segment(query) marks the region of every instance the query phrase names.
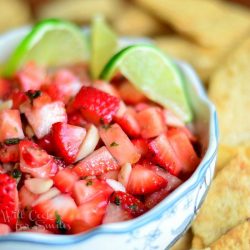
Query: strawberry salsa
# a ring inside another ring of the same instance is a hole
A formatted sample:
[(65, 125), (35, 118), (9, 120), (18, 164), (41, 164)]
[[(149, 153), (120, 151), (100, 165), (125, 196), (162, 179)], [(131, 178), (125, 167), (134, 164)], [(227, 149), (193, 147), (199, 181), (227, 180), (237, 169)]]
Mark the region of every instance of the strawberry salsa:
[(198, 149), (199, 145), (197, 138), (176, 115), (146, 98), (128, 80), (117, 74), (110, 83), (99, 80), (91, 82), (86, 65), (77, 64), (73, 66), (46, 70), (31, 62), (27, 64), (10, 79), (0, 78), (0, 234), (18, 231), (49, 233), (73, 234), (83, 232), (101, 224), (129, 220), (139, 216), (151, 209), (167, 196), (193, 173), (200, 161)]

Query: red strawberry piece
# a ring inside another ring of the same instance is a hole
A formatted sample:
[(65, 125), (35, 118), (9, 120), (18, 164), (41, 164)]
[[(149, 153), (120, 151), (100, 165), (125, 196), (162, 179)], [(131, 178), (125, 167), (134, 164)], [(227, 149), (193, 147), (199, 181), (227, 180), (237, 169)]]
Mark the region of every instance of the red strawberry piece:
[(137, 120), (139, 124), (141, 131), (141, 136), (144, 138), (150, 138), (158, 136), (166, 130), (166, 126), (165, 126), (162, 113), (160, 108), (152, 107), (151, 107), (141, 111), (137, 114)]
[(168, 134), (169, 141), (177, 156), (180, 160), (181, 162), (182, 172), (184, 175), (188, 175), (192, 173), (196, 168), (198, 165), (200, 161), (187, 135), (185, 131), (178, 129), (174, 129), (176, 130), (171, 130)]
[(0, 143), (0, 162), (5, 163), (14, 162), (18, 162), (19, 160), (19, 147), (16, 143), (16, 145), (9, 145), (9, 146), (3, 143)]
[(23, 133), (21, 120), (20, 113), (18, 110), (9, 110), (8, 109), (0, 111), (0, 132), (1, 130), (0, 137), (0, 141), (3, 141), (7, 139), (13, 138), (17, 138), (21, 139), (24, 138), (24, 134)]
[(144, 157), (148, 155), (149, 148), (148, 147), (148, 140), (146, 139), (139, 138), (137, 139), (133, 139), (132, 142), (136, 148), (137, 152), (140, 154), (141, 154), (142, 157)]
[(127, 186), (127, 189), (128, 193), (135, 195), (142, 195), (152, 193), (166, 186), (167, 185), (167, 181), (161, 176), (156, 173), (150, 166), (136, 164), (132, 169)]
[(90, 228), (97, 226), (101, 224), (106, 211), (106, 210), (108, 203), (107, 197), (104, 195), (100, 195), (84, 203), (78, 207), (78, 213), (76, 217), (78, 224), (80, 220), (83, 225), (88, 225), (89, 229)]
[(183, 121), (171, 111), (169, 109), (165, 109), (163, 110), (163, 114), (164, 120), (166, 125), (172, 127), (185, 127), (185, 125)]
[(65, 104), (69, 102), (70, 99), (76, 95), (82, 86), (82, 84), (78, 78), (71, 72), (70, 71), (65, 69), (61, 69), (61, 70), (56, 71), (54, 75), (51, 78), (48, 84), (43, 86), (42, 89), (51, 96), (52, 99), (56, 101), (63, 101)]
[(146, 97), (130, 83), (128, 81), (124, 81), (120, 86), (118, 90), (119, 94), (120, 94), (121, 98), (125, 103), (130, 104), (136, 104), (142, 102), (146, 99)]
[(83, 117), (80, 111), (76, 111), (68, 113), (68, 124), (81, 127), (85, 127), (87, 124), (86, 120)]
[(103, 174), (99, 176), (99, 178), (104, 180), (109, 179), (118, 180), (118, 178), (119, 170), (113, 170), (115, 171), (110, 171)]
[(74, 220), (71, 224), (71, 228), (70, 233), (75, 234), (77, 234), (88, 231), (89, 230), (93, 227), (84, 221), (79, 219), (80, 220)]
[(67, 115), (65, 110), (64, 103), (60, 101), (50, 102), (50, 100), (48, 96), (44, 94), (42, 94), (42, 95), (36, 98), (32, 101), (32, 103), (29, 102), (25, 102), (22, 106), (22, 110), (24, 113), (35, 134), (39, 139), (48, 134), (53, 124), (57, 122), (67, 122)]
[(13, 104), (12, 109), (19, 109), (20, 105), (24, 103), (28, 98), (26, 94), (25, 93), (25, 92), (17, 90), (16, 89), (13, 93), (12, 91), (11, 97)]
[(107, 207), (105, 215), (102, 222), (104, 224), (117, 222), (126, 221), (132, 219), (133, 217), (129, 212), (125, 210), (120, 206), (118, 206), (112, 203), (109, 203)]
[(62, 157), (66, 163), (70, 164), (74, 162), (79, 151), (80, 146), (83, 141), (86, 134), (86, 132), (85, 128), (80, 127), (60, 122), (56, 123), (54, 123), (52, 127), (52, 136), (55, 148), (55, 150), (58, 156)]
[(73, 191), (72, 197), (75, 199), (77, 205), (80, 205), (91, 200), (95, 198), (96, 196), (103, 195), (108, 199), (111, 194), (114, 190), (103, 180), (87, 178), (87, 179), (76, 182), (74, 186)]
[(18, 196), (19, 194), (19, 203), (21, 208), (24, 209), (31, 208), (33, 203), (37, 199), (39, 195), (35, 194), (30, 191), (24, 186), (22, 186), (22, 187), (19, 191)]
[(198, 142), (198, 138), (186, 127), (184, 126), (182, 127), (170, 128), (168, 132), (168, 135), (175, 134), (178, 130), (181, 133), (185, 133), (188, 138), (189, 139), (191, 143), (196, 143)]
[(5, 79), (1, 78), (0, 79), (0, 100), (4, 100), (8, 99), (9, 95), (10, 96), (12, 88), (11, 86), (11, 82)]
[(107, 128), (105, 127), (100, 128), (99, 131), (100, 136), (102, 140), (110, 152), (118, 162), (121, 166), (122, 165), (129, 162), (130, 163), (135, 163), (140, 159), (140, 155), (137, 151), (135, 147), (126, 134), (121, 128), (118, 124), (114, 124)]
[(149, 149), (152, 154), (154, 154), (154, 159), (156, 163), (163, 167), (172, 174), (176, 176), (181, 173), (181, 164), (180, 160), (176, 154), (169, 141), (166, 135), (162, 134), (153, 140), (149, 143)]
[(15, 77), (19, 85), (21, 90), (24, 91), (32, 90), (36, 90), (40, 89), (41, 85), (45, 82), (46, 78), (46, 72), (43, 68), (39, 67), (33, 62), (29, 62), (31, 63), (27, 63), (21, 70), (16, 73)]
[(36, 220), (36, 224), (39, 225), (44, 225), (46, 229), (50, 229), (52, 231), (56, 232), (58, 231), (64, 233), (70, 230), (72, 221), (74, 220), (77, 214), (77, 207), (74, 201), (70, 196), (65, 194), (61, 194), (49, 200), (47, 200), (38, 204), (33, 207), (32, 220)]
[(119, 108), (120, 101), (118, 98), (92, 87), (82, 87), (78, 94), (77, 94), (73, 103), (73, 107), (76, 109), (80, 109), (84, 118), (88, 121), (98, 125), (99, 124), (106, 123), (110, 123), (112, 120), (114, 115), (115, 115)]
[(131, 108), (127, 108), (127, 109), (122, 117), (115, 117), (115, 121), (119, 124), (126, 134), (131, 137), (138, 137), (140, 134), (140, 127), (137, 121), (136, 116), (136, 112)]
[(79, 178), (70, 168), (66, 168), (61, 170), (53, 177), (54, 185), (54, 186), (58, 188), (61, 192), (66, 193), (71, 193), (76, 182)]
[(134, 107), (136, 112), (139, 112), (151, 107), (148, 103), (144, 102), (142, 102), (137, 104), (136, 103), (135, 107)]
[(52, 176), (54, 174), (53, 170), (56, 164), (55, 163), (52, 156), (48, 155), (46, 151), (42, 149), (36, 144), (31, 141), (27, 140), (23, 140), (19, 143), (20, 157), (20, 168), (22, 172), (31, 174), (32, 176), (40, 178), (44, 178)]
[(6, 224), (2, 224), (1, 222), (0, 227), (0, 237), (2, 235), (6, 235), (10, 233), (11, 232), (11, 228)]
[(95, 82), (94, 80), (93, 87), (94, 87), (104, 92), (109, 94), (110, 95), (120, 98), (118, 91), (116, 90), (114, 86), (107, 82), (100, 80), (96, 80)]
[(103, 146), (95, 151), (79, 162), (77, 164), (74, 169), (75, 172), (81, 177), (89, 176), (94, 175), (100, 175), (109, 171), (111, 171), (119, 169), (120, 167), (117, 162), (110, 153), (105, 146)]
[(51, 133), (48, 134), (41, 138), (37, 140), (37, 143), (39, 146), (40, 147), (48, 152), (48, 153), (53, 154), (55, 150)]
[(132, 195), (121, 191), (117, 191), (113, 193), (109, 201), (118, 206), (121, 206), (124, 210), (128, 212), (134, 217), (136, 217), (146, 212), (147, 210), (147, 209), (143, 203)]
[(17, 185), (16, 180), (12, 178), (6, 174), (0, 174), (0, 223), (6, 224), (10, 226), (13, 230), (15, 228), (18, 216), (18, 196)]

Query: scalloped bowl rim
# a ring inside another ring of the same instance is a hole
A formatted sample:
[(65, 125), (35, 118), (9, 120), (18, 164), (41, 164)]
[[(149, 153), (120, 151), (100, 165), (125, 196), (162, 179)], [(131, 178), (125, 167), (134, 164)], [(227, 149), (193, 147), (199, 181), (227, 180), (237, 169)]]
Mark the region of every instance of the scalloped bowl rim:
[[(123, 222), (118, 222), (109, 224), (101, 225), (85, 233), (74, 235), (53, 235), (37, 233), (21, 232), (0, 236), (0, 242), (18, 242), (45, 245), (66, 245), (78, 243), (87, 240), (87, 239), (100, 234), (114, 234), (127, 233), (144, 225), (151, 221), (160, 217), (163, 212), (183, 197), (188, 192), (195, 188), (210, 165), (216, 156), (217, 152), (219, 134), (218, 129), (218, 121), (215, 107), (208, 98), (201, 82), (199, 78), (191, 66), (183, 61), (177, 60), (177, 64), (185, 70), (192, 79), (191, 83), (197, 91), (196, 95), (199, 97), (200, 101), (204, 103), (209, 108), (209, 140), (207, 150), (202, 160), (197, 168), (190, 178), (187, 180), (156, 206), (141, 216), (131, 220)], [(9, 40), (15, 37), (17, 32), (23, 35), (30, 30), (30, 26), (26, 26), (0, 35), (0, 46), (3, 39)], [(142, 38), (133, 38), (121, 38), (121, 40), (139, 40), (137, 41), (145, 40), (150, 42), (150, 40)]]

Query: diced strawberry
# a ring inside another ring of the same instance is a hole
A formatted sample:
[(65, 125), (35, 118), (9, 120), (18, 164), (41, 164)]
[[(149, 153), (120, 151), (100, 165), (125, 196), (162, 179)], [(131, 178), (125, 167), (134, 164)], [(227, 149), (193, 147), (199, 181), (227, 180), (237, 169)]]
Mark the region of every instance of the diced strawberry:
[(10, 96), (12, 88), (11, 86), (11, 82), (5, 79), (1, 78), (0, 79), (0, 100), (4, 100), (8, 99), (9, 95)]
[(143, 102), (136, 104), (135, 107), (134, 106), (136, 112), (139, 112), (151, 107), (152, 107), (152, 106), (145, 102)]
[(109, 152), (105, 146), (103, 146), (85, 158), (81, 161), (75, 166), (74, 171), (81, 177), (95, 175), (100, 175), (106, 172), (116, 170), (120, 168), (120, 167), (117, 162)]
[(138, 139), (133, 139), (132, 142), (136, 148), (137, 152), (140, 154), (141, 154), (142, 157), (147, 156), (149, 150), (148, 145), (148, 141), (149, 140), (140, 138)]
[(9, 109), (0, 111), (0, 132), (1, 130), (0, 137), (0, 141), (4, 141), (4, 140), (13, 138), (17, 138), (21, 139), (24, 138), (24, 133), (23, 133), (21, 120), (20, 113), (18, 110), (12, 110)]
[(37, 199), (39, 195), (35, 194), (30, 191), (24, 186), (22, 186), (22, 187), (19, 191), (18, 196), (19, 194), (19, 199), (20, 205), (22, 212), (25, 209), (31, 208), (33, 203)]
[(14, 162), (18, 162), (19, 160), (19, 147), (16, 143), (16, 145), (7, 145), (3, 143), (0, 143), (0, 162), (5, 163)]
[(173, 130), (171, 130), (168, 134), (168, 139), (178, 158), (180, 159), (181, 163), (182, 170), (182, 174), (187, 175), (191, 174), (195, 169), (198, 165), (200, 161), (188, 137), (186, 133), (181, 130), (177, 129)]
[(162, 177), (157, 174), (150, 166), (141, 165), (137, 164), (132, 169), (127, 186), (127, 191), (131, 194), (136, 195), (140, 195), (152, 193), (166, 186), (167, 185), (167, 181)]
[(24, 182), (25, 187), (31, 192), (35, 194), (43, 194), (47, 192), (52, 188), (53, 184), (53, 180), (49, 178), (28, 178), (30, 179), (26, 179)]
[(118, 206), (112, 203), (109, 203), (107, 207), (105, 215), (102, 222), (104, 224), (117, 222), (126, 221), (132, 219), (133, 217), (129, 212), (125, 210), (120, 206)]
[(95, 82), (94, 80), (93, 87), (94, 87), (100, 90), (109, 94), (110, 95), (120, 98), (118, 91), (116, 90), (114, 86), (107, 82), (100, 80), (96, 80)]
[(80, 180), (75, 183), (72, 196), (76, 202), (77, 205), (80, 205), (89, 201), (93, 199), (98, 196), (102, 195), (104, 196), (108, 199), (111, 194), (114, 190), (105, 182), (107, 181), (96, 179), (87, 179), (83, 180)]
[(37, 143), (39, 146), (40, 147), (48, 152), (48, 153), (53, 154), (55, 150), (51, 133), (48, 134), (41, 138), (37, 140)]
[(126, 211), (130, 213), (133, 217), (136, 217), (146, 212), (147, 210), (147, 209), (143, 203), (139, 200), (130, 194), (124, 192), (118, 191), (117, 191), (113, 193), (110, 199), (110, 202), (114, 203), (115, 205), (120, 206)]
[(76, 111), (68, 113), (68, 124), (81, 127), (85, 127), (87, 124), (87, 122), (83, 117), (80, 111)]
[(54, 182), (54, 186), (58, 188), (61, 192), (66, 193), (71, 193), (76, 182), (79, 178), (70, 168), (66, 168), (61, 170), (53, 177)]
[(62, 157), (66, 163), (70, 164), (74, 162), (79, 151), (80, 146), (82, 143), (86, 134), (86, 132), (85, 128), (80, 127), (60, 122), (59, 122), (52, 124), (52, 136), (55, 148), (55, 150), (58, 156)]
[(153, 140), (149, 143), (149, 149), (154, 155), (154, 159), (156, 163), (163, 167), (172, 174), (176, 176), (181, 172), (181, 163), (170, 143), (166, 135), (162, 134)]
[(47, 228), (49, 228), (53, 231), (60, 231), (64, 232), (70, 229), (70, 225), (75, 218), (77, 213), (77, 207), (73, 199), (68, 195), (64, 194), (55, 197), (49, 200), (40, 203), (33, 207), (33, 211), (32, 215), (37, 222), (38, 225), (43, 225)]
[(2, 235), (6, 235), (10, 233), (11, 231), (11, 227), (10, 229), (9, 225), (0, 223), (0, 237)]
[(118, 180), (118, 178), (119, 170), (113, 170), (115, 171), (110, 171), (103, 174), (98, 178), (105, 180), (108, 179)]
[(140, 134), (140, 127), (137, 121), (136, 116), (136, 112), (131, 108), (127, 108), (127, 109), (124, 114), (121, 118), (117, 117), (115, 117), (115, 120), (121, 127), (128, 136), (134, 137), (138, 137)]
[(98, 131), (98, 130), (92, 123), (87, 129), (87, 133), (81, 145), (80, 146), (79, 151), (76, 157), (76, 161), (82, 160), (82, 159), (88, 155), (93, 152), (98, 144), (100, 137)]
[(120, 86), (118, 90), (119, 94), (124, 102), (128, 104), (136, 104), (142, 102), (146, 99), (146, 97), (130, 83), (128, 81), (124, 81)]
[(185, 126), (184, 122), (171, 111), (169, 109), (165, 109), (163, 110), (163, 114), (164, 120), (166, 125), (172, 127), (185, 127)]
[(84, 203), (80, 206), (78, 208), (78, 214), (76, 218), (76, 220), (81, 221), (84, 225), (88, 225), (91, 228), (97, 226), (101, 224), (106, 211), (106, 210), (108, 203), (107, 197), (104, 195), (100, 195)]
[(6, 224), (10, 226), (13, 230), (15, 228), (18, 216), (18, 196), (17, 185), (16, 180), (12, 178), (6, 174), (0, 174), (0, 212), (1, 210), (0, 217), (0, 223)]
[(20, 168), (22, 172), (31, 174), (31, 176), (44, 178), (49, 177), (53, 175), (53, 170), (55, 163), (52, 156), (48, 155), (46, 151), (42, 149), (36, 144), (31, 141), (27, 140), (23, 140), (19, 143), (20, 157)]
[(29, 62), (31, 63), (27, 63), (21, 70), (16, 73), (15, 77), (22, 91), (34, 90), (38, 90), (45, 81), (46, 77), (46, 72), (43, 68), (39, 67), (33, 62)]
[(120, 101), (117, 97), (112, 96), (104, 92), (92, 87), (82, 87), (78, 94), (77, 94), (73, 103), (73, 107), (76, 109), (80, 109), (84, 118), (88, 121), (93, 123), (95, 124), (110, 123), (118, 110)]
[(43, 95), (33, 100), (33, 104), (28, 102), (27, 102), (22, 105), (22, 109), (29, 123), (33, 129), (37, 138), (41, 138), (49, 133), (53, 123), (60, 122), (67, 122), (67, 117), (64, 105), (64, 103), (60, 101), (51, 102), (48, 100), (46, 95)]
[(167, 182), (167, 186), (151, 194), (145, 196), (145, 204), (148, 208), (152, 208), (165, 198), (175, 189), (183, 182), (180, 179), (161, 168), (156, 166), (152, 166), (152, 168), (154, 168), (156, 173), (164, 178)]
[(132, 167), (130, 163), (127, 163), (122, 166), (118, 175), (118, 181), (123, 184), (124, 187), (127, 188), (128, 180), (129, 182), (130, 175), (132, 171)]
[(71, 228), (70, 233), (75, 234), (77, 234), (88, 231), (89, 230), (93, 227), (92, 226), (88, 224), (84, 221), (79, 219), (80, 220), (74, 220), (71, 224)]
[(198, 138), (186, 127), (184, 126), (182, 127), (170, 128), (168, 132), (169, 135), (173, 133), (177, 133), (175, 132), (180, 131), (180, 133), (185, 133), (188, 138), (189, 139), (191, 143), (195, 143), (198, 142)]
[(166, 127), (164, 123), (162, 114), (160, 109), (159, 108), (151, 107), (150, 108), (140, 111), (137, 115), (137, 120), (139, 124), (141, 131), (141, 136), (144, 138), (150, 138), (158, 136), (166, 130)]
[(43, 86), (42, 89), (50, 95), (53, 100), (58, 101), (63, 101), (65, 104), (69, 102), (70, 99), (76, 95), (82, 86), (82, 84), (78, 78), (71, 72), (70, 71), (65, 69), (63, 69), (56, 71), (56, 72), (52, 77), (48, 84)]
[(11, 97), (13, 104), (12, 109), (19, 109), (20, 105), (24, 103), (28, 98), (26, 94), (25, 93), (25, 92), (17, 90), (16, 89), (13, 93), (12, 91)]
[(140, 159), (140, 155), (137, 151), (135, 147), (132, 143), (128, 137), (118, 124), (114, 124), (107, 128), (103, 127), (99, 129), (99, 133), (102, 140), (110, 152), (118, 162), (121, 166), (122, 165), (126, 163), (135, 163)]

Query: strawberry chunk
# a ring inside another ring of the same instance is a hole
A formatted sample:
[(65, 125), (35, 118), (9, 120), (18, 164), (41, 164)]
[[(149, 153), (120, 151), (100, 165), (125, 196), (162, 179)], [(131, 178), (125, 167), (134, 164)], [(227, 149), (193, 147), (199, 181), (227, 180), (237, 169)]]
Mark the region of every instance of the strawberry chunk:
[(93, 86), (98, 89), (111, 95), (119, 98), (120, 97), (118, 91), (109, 83), (101, 80), (98, 80), (94, 81), (94, 82)]
[(43, 68), (39, 67), (33, 62), (29, 62), (31, 63), (27, 63), (21, 70), (16, 73), (15, 77), (22, 91), (34, 90), (38, 90), (45, 81), (46, 77), (46, 72)]
[(126, 221), (132, 219), (133, 217), (129, 212), (125, 210), (120, 206), (118, 206), (112, 203), (109, 203), (107, 207), (105, 215), (102, 222), (104, 224), (117, 222)]
[(126, 134), (131, 137), (138, 137), (140, 134), (140, 127), (137, 121), (136, 116), (136, 112), (131, 108), (127, 108), (127, 109), (122, 117), (115, 117), (115, 121), (119, 124)]
[(170, 143), (166, 135), (162, 134), (153, 140), (149, 143), (149, 149), (154, 155), (154, 159), (156, 163), (163, 167), (172, 174), (176, 176), (180, 174), (181, 170), (181, 163)]
[(6, 224), (10, 226), (14, 230), (17, 222), (18, 214), (18, 194), (16, 181), (12, 178), (6, 174), (0, 174), (0, 212), (1, 210), (0, 217), (0, 223)]
[(70, 164), (74, 162), (79, 151), (80, 146), (82, 143), (86, 134), (86, 129), (81, 127), (76, 126), (67, 124), (66, 123), (58, 122), (59, 123), (54, 123), (52, 127), (52, 136), (56, 151), (57, 155), (63, 158), (66, 163)]
[(147, 156), (148, 154), (149, 149), (148, 146), (148, 140), (146, 139), (139, 138), (137, 139), (133, 139), (132, 142), (136, 148), (137, 152), (140, 154), (142, 155), (140, 156)]
[(71, 193), (76, 182), (79, 178), (70, 168), (66, 168), (61, 170), (53, 177), (54, 185), (54, 186), (58, 188), (61, 192), (66, 193)]
[(0, 143), (0, 162), (5, 163), (14, 162), (18, 162), (19, 160), (19, 147), (16, 143), (16, 145), (7, 145), (3, 143)]
[(4, 224), (0, 223), (0, 237), (2, 235), (6, 235), (10, 233), (11, 232), (11, 228), (6, 224)]
[(118, 162), (121, 166), (122, 165), (126, 163), (135, 163), (140, 159), (140, 155), (137, 151), (135, 147), (126, 134), (121, 128), (118, 124), (113, 124), (113, 125), (107, 128), (103, 127), (99, 129), (99, 133), (102, 140), (110, 152)]
[(11, 82), (5, 79), (1, 78), (0, 79), (0, 100), (4, 100), (8, 99), (9, 95), (10, 96), (12, 88), (11, 86)]
[(73, 194), (72, 195), (75, 200), (77, 205), (80, 205), (88, 201), (93, 199), (97, 196), (103, 195), (104, 196), (108, 199), (111, 194), (112, 194), (113, 190), (104, 180), (92, 179), (84, 179), (86, 180), (81, 180), (75, 183), (73, 190)]
[(148, 138), (156, 137), (157, 136), (164, 132), (166, 129), (161, 111), (159, 108), (151, 107), (141, 111), (137, 114), (137, 120), (139, 124), (141, 131), (141, 135), (142, 137), (147, 139)]
[(66, 69), (62, 69), (55, 72), (55, 73), (49, 83), (49, 84), (43, 86), (43, 90), (50, 95), (53, 100), (57, 101), (61, 101), (65, 103), (65, 104), (69, 102), (70, 99), (76, 95), (82, 86), (82, 84), (80, 81), (73, 73)]
[(1, 130), (0, 137), (0, 141), (3, 141), (7, 139), (13, 138), (17, 138), (21, 139), (24, 138), (24, 133), (23, 133), (21, 120), (20, 113), (18, 110), (7, 110), (9, 109), (0, 111), (0, 132)]
[(167, 185), (167, 181), (161, 176), (156, 173), (150, 166), (141, 165), (137, 164), (132, 169), (127, 186), (127, 189), (128, 193), (135, 195), (142, 195), (152, 193), (166, 186)]
[(34, 131), (35, 134), (39, 139), (48, 134), (53, 124), (57, 122), (67, 122), (67, 117), (64, 105), (64, 103), (60, 101), (50, 102), (50, 101), (46, 95), (42, 95), (33, 100), (32, 103), (26, 102), (26, 103), (22, 105), (22, 109), (29, 123)]
[(74, 201), (69, 195), (63, 194), (55, 197), (49, 200), (47, 200), (38, 204), (33, 207), (33, 211), (32, 215), (37, 222), (35, 222), (39, 225), (43, 225), (47, 228), (51, 228), (49, 229), (56, 232), (58, 231), (64, 233), (62, 232), (68, 231), (71, 227), (70, 225), (75, 218), (77, 213), (77, 207)]
[(175, 152), (178, 158), (180, 159), (181, 163), (182, 170), (182, 174), (187, 175), (191, 174), (196, 168), (198, 165), (200, 161), (187, 135), (183, 130), (177, 129), (172, 129), (168, 134), (169, 141)]
[(39, 146), (40, 147), (48, 152), (48, 153), (53, 154), (55, 150), (53, 142), (52, 134), (50, 133), (41, 138), (37, 140), (37, 143)]
[(113, 117), (116, 113), (118, 111), (119, 107), (120, 100), (116, 97), (92, 87), (82, 87), (78, 94), (77, 94), (73, 103), (73, 107), (76, 109), (80, 109), (84, 118), (88, 121), (98, 125), (99, 124), (105, 123), (109, 123), (112, 121)]
[(19, 109), (20, 105), (24, 103), (28, 98), (26, 94), (25, 93), (25, 92), (17, 90), (13, 91), (15, 92), (12, 92), (11, 98), (13, 103), (12, 108), (13, 109)]
[(39, 178), (44, 178), (52, 176), (55, 174), (53, 170), (54, 170), (56, 164), (55, 163), (52, 156), (48, 155), (46, 151), (42, 149), (36, 144), (31, 141), (27, 140), (23, 140), (19, 143), (20, 159), (20, 168), (22, 172), (31, 174), (33, 176)]
[(113, 193), (109, 201), (118, 206), (120, 206), (126, 211), (134, 217), (136, 217), (146, 212), (147, 210), (147, 209), (143, 203), (140, 200), (129, 194), (121, 191), (117, 191)]
[(120, 167), (117, 162), (109, 152), (105, 146), (103, 146), (82, 160), (75, 166), (74, 171), (81, 177), (95, 175), (100, 175), (109, 171), (111, 171), (119, 169)]
[(185, 127), (185, 126), (184, 122), (171, 111), (169, 109), (165, 109), (163, 110), (163, 114), (164, 120), (166, 125), (172, 127)]

